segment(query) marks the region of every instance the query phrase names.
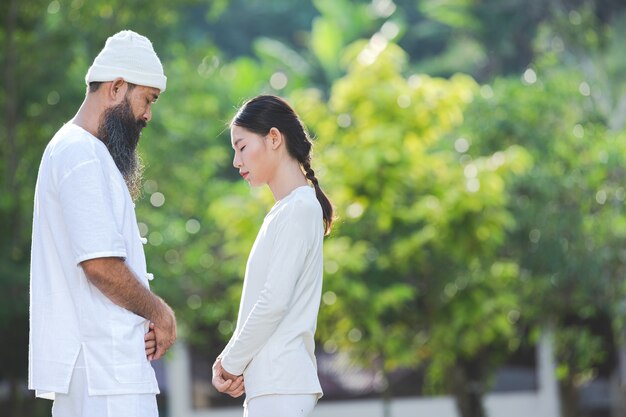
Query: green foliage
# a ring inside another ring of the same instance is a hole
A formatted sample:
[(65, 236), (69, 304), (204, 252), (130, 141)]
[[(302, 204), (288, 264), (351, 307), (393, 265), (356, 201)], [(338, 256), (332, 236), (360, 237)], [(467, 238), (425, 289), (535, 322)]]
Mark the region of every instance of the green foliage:
[(0, 2), (1, 73), (0, 180), (0, 332), (16, 343), (2, 345), (1, 378), (25, 378), (30, 230), (35, 175), (44, 146), (61, 124), (72, 117), (84, 95), (84, 73), (108, 35), (128, 27), (149, 36), (164, 63), (169, 83), (139, 144), (147, 167), (143, 198), (136, 206), (155, 290), (176, 308), (182, 334), (212, 358), (233, 331), (246, 257), (265, 213), (274, 202), (267, 190), (250, 190), (234, 171), (227, 124), (242, 100), (262, 92), (280, 94), (290, 99), (316, 138), (313, 165), (338, 214), (335, 228), (325, 244), (325, 285), (317, 340), (326, 352), (348, 351), (356, 361), (388, 371), (427, 364), (430, 392), (455, 391), (459, 376), (450, 369), (479, 369), (470, 382), (486, 387), (491, 371), (522, 342), (521, 330), (547, 322), (556, 324), (559, 374), (571, 387), (593, 378), (616, 346), (609, 332), (597, 332), (597, 323), (611, 322), (617, 335), (625, 324), (626, 219), (624, 215), (625, 113), (624, 3), (620, 1), (402, 0), (391, 2), (320, 0), (305, 4), (287, 1), (214, 1), (30, 1)]
[(513, 289), (519, 277), (518, 266), (512, 262), (494, 262), (489, 270), (482, 269), (478, 264), (469, 266), (467, 273), (444, 287), (443, 295), (446, 300), (441, 313), (441, 324), (433, 328), (431, 345), (439, 350), (439, 354), (432, 354), (432, 361), (428, 369), (430, 377), (429, 386), (431, 391), (437, 392), (441, 387), (451, 383), (450, 377), (459, 362), (475, 361), (479, 363), (483, 374), (489, 376), (506, 357), (509, 352), (514, 352), (520, 345), (520, 335), (517, 326), (520, 315), (520, 311), (523, 307), (521, 299)]
[[(535, 162), (532, 169), (515, 179), (509, 210), (516, 220), (516, 227), (508, 233), (503, 251), (519, 261), (521, 270), (519, 286), (523, 301), (522, 320), (540, 325), (557, 320), (557, 358), (560, 362), (561, 375), (577, 380), (607, 360), (602, 354), (588, 355), (600, 343), (604, 346), (612, 346), (611, 332), (591, 337), (571, 337), (593, 327), (584, 321), (610, 317), (619, 318), (613, 311), (624, 297), (623, 274), (625, 266), (623, 252), (625, 241), (623, 183), (626, 149), (624, 135), (611, 132), (594, 101), (581, 86), (585, 83), (581, 72), (545, 67), (540, 73), (526, 73), (522, 79), (501, 79), (469, 108), (463, 133), (472, 144), (470, 154), (479, 154), (512, 144), (522, 145), (531, 154)], [(480, 118), (489, 113), (489, 119)]]
[[(510, 340), (515, 331), (513, 318), (520, 310), (518, 298), (508, 285), (518, 272), (514, 263), (499, 260), (494, 254), (503, 241), (505, 229), (514, 225), (506, 210), (506, 184), (511, 175), (525, 171), (530, 161), (525, 152), (515, 145), (484, 157), (464, 158), (455, 148), (448, 134), (463, 122), (463, 112), (478, 88), (471, 78), (459, 75), (447, 80), (414, 74), (405, 77), (406, 55), (398, 47), (374, 37), (368, 42), (356, 42), (346, 54), (347, 75), (334, 83), (326, 105), (315, 91), (306, 91), (296, 96), (295, 103), (319, 140), (318, 162), (322, 184), (326, 184), (336, 206), (338, 221), (332, 236), (326, 243), (326, 286), (320, 321), (320, 337), (327, 351), (332, 352), (338, 347), (349, 352), (362, 363), (381, 363), (387, 372), (401, 366), (412, 368), (427, 360), (448, 371), (460, 357), (469, 358), (484, 350), (516, 347)], [(434, 382), (446, 383), (446, 372), (432, 371)], [(458, 338), (467, 342), (459, 349)]]
[(371, 27), (372, 21), (365, 3), (353, 2), (346, 0), (317, 0), (313, 2), (317, 9), (321, 12), (321, 16), (314, 19), (312, 24), (311, 33), (310, 48), (324, 70), (328, 80), (334, 80), (340, 75), (339, 58), (344, 47), (350, 42), (362, 35), (365, 28)]
[[(418, 64), (419, 69), (447, 75), (459, 71), (465, 71), (481, 80), (491, 80), (497, 76), (518, 73), (534, 61), (537, 55), (536, 42), (546, 31), (559, 34), (553, 41), (553, 46), (568, 55), (582, 51), (588, 53), (602, 47), (605, 41), (605, 24), (618, 29), (621, 25), (615, 19), (624, 8), (624, 2), (596, 0), (581, 2), (577, 0), (555, 1), (532, 0), (426, 0), (418, 2), (418, 7), (425, 17), (418, 24), (414, 34), (424, 42), (431, 43), (445, 35), (444, 44), (435, 56), (425, 56)], [(420, 54), (411, 47), (410, 52)]]

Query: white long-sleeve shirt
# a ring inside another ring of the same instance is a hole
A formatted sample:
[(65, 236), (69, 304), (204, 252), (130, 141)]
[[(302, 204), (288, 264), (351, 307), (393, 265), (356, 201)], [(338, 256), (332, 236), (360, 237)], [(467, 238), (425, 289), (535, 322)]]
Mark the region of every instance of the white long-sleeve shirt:
[(252, 248), (247, 264), (236, 330), (221, 355), (223, 369), (235, 375), (243, 374), (246, 387), (246, 401), (257, 396), (269, 394), (313, 394), (322, 395), (314, 352), (314, 338), (321, 295), (323, 270), (323, 256), (322, 249), (324, 229), (321, 208), (316, 198), (314, 188), (303, 186), (292, 191), (289, 195), (278, 201), (266, 216)]

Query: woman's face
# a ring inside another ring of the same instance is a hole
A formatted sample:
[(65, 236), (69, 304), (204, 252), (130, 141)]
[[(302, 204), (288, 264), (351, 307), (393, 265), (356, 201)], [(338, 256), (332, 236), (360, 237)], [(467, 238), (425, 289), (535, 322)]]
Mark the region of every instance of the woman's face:
[(231, 143), (235, 153), (233, 161), (233, 166), (238, 169), (241, 176), (252, 186), (257, 186), (266, 184), (270, 181), (273, 171), (269, 157), (270, 147), (267, 146), (266, 137), (259, 135), (239, 126), (234, 125), (231, 129)]

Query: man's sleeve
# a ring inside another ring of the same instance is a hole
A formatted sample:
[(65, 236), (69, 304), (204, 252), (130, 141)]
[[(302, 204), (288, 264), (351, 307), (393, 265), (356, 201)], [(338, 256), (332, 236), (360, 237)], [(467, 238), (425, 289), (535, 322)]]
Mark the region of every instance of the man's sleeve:
[(106, 177), (99, 160), (95, 158), (82, 162), (66, 172), (60, 180), (58, 186), (61, 209), (74, 260), (78, 264), (85, 260), (103, 257), (126, 257), (125, 241), (114, 216), (113, 200), (111, 194), (111, 179)]

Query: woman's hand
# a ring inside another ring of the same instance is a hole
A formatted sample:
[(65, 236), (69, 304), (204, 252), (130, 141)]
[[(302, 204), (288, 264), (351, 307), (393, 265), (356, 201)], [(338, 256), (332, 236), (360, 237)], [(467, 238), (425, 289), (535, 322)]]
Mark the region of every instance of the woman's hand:
[(212, 368), (213, 374), (212, 383), (218, 392), (224, 393), (236, 398), (242, 395), (245, 391), (244, 381), (242, 375), (238, 376), (229, 373), (222, 367), (220, 357), (215, 362)]

